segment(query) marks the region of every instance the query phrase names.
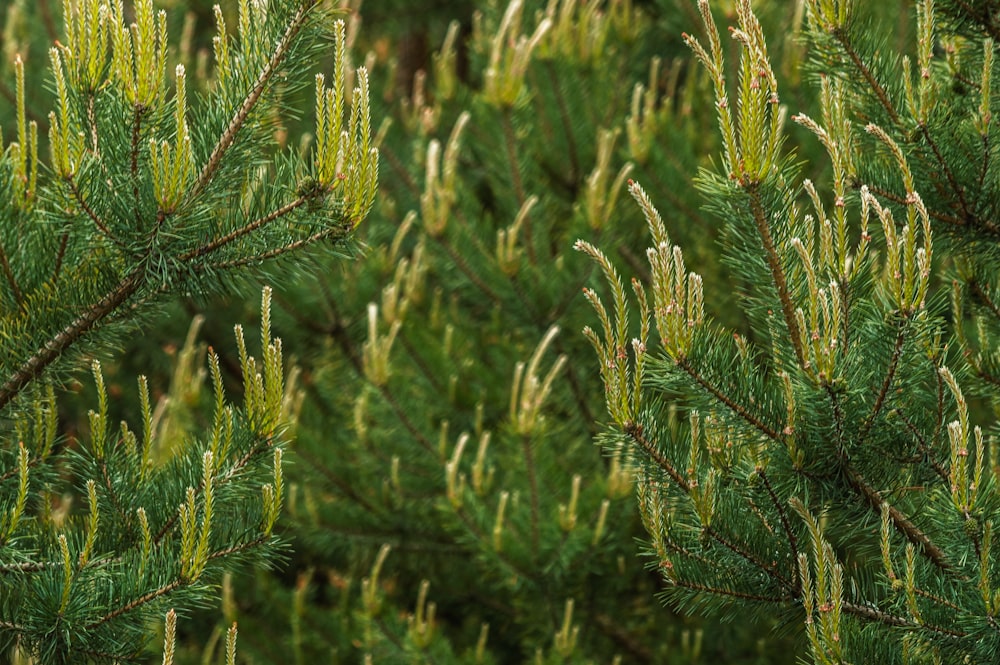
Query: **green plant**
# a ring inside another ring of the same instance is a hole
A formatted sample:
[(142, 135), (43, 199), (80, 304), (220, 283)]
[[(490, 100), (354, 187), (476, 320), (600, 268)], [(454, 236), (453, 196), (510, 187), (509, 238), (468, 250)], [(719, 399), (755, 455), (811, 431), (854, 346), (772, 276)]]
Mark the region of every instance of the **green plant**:
[(992, 543), (997, 502), (996, 425), (974, 426), (976, 418), (992, 424), (996, 407), (997, 182), (994, 64), (997, 8), (991, 3), (917, 1), (907, 55), (894, 56), (886, 26), (872, 21), (862, 3), (834, 0), (805, 2), (811, 78), (819, 92), (820, 116), (795, 113), (791, 120), (813, 133), (829, 156), (819, 185), (802, 178), (803, 165), (784, 144), (785, 117), (775, 68), (749, 1), (739, 1), (732, 36), (740, 47), (735, 73), (725, 65), (722, 40), (706, 0), (699, 0), (706, 36), (686, 39), (712, 80), (722, 144), (713, 167), (700, 171), (695, 183), (724, 226), (723, 249), (726, 262), (748, 285), (739, 295), (750, 329), (736, 332), (712, 321), (713, 303), (642, 186), (629, 184), (652, 235), (647, 285), (634, 280), (630, 297), (609, 258), (587, 241), (576, 245), (599, 265), (613, 293), (609, 309), (589, 290), (600, 323), (599, 332), (586, 331), (598, 353), (612, 426), (607, 436), (635, 458), (638, 468), (637, 493), (654, 565), (667, 583), (670, 603), (688, 612), (772, 618), (803, 627), (809, 656), (815, 663), (995, 662), (999, 651), (997, 553)]
[[(156, 421), (147, 380), (138, 378), (139, 420), (119, 425), (98, 358), (140, 329), (166, 301), (180, 294), (212, 295), (231, 289), (240, 277), (305, 247), (343, 246), (374, 202), (378, 155), (371, 142), (366, 72), (358, 69), (351, 105), (345, 87), (345, 27), (315, 1), (241, 2), (233, 33), (218, 9), (212, 74), (193, 83), (198, 92), (189, 103), (187, 71), (168, 47), (166, 15), (142, 0), (127, 14), (122, 2), (65, 1), (61, 40), (48, 52), (55, 109), (47, 116), (49, 162), (40, 159), (39, 121), (27, 119), (25, 61), (15, 59), (16, 137), (0, 155), (0, 437), (0, 655), (19, 653), (43, 663), (133, 660), (143, 651), (150, 623), (169, 607), (192, 608), (211, 599), (222, 570), (243, 562), (267, 563), (275, 559), (280, 541), (272, 531), (284, 499), (281, 463), (286, 408), (281, 343), (270, 334), (270, 290), (263, 298), (260, 358), (254, 358), (237, 327), (237, 344), (244, 400), (240, 408), (227, 401), (217, 355), (209, 354), (210, 416), (168, 431)], [(336, 61), (331, 88), (316, 76), (317, 124), (308, 160), (278, 144), (289, 91), (299, 85), (327, 39), (335, 43)], [(58, 406), (64, 383), (83, 361), (92, 368), (97, 403), (80, 434), (63, 433)]]
[[(593, 445), (602, 386), (584, 371), (591, 353), (585, 339), (573, 333), (591, 314), (579, 295), (594, 269), (570, 247), (579, 234), (597, 234), (631, 260), (641, 239), (637, 225), (614, 221), (627, 176), (657, 177), (657, 189), (689, 215), (685, 236), (710, 255), (713, 230), (684, 181), (702, 159), (698, 151), (714, 144), (711, 118), (691, 110), (710, 93), (705, 76), (688, 69), (682, 39), (653, 30), (655, 15), (621, 2), (482, 2), (465, 45), (456, 24), (404, 99), (398, 99), (395, 71), (377, 48), (371, 55), (374, 107), (394, 122), (378, 132), (385, 173), (376, 207), (361, 233), (370, 250), (365, 262), (332, 265), (307, 283), (276, 288), (274, 317), (303, 370), (304, 400), (287, 474), (289, 519), (282, 526), (294, 549), (286, 572), (230, 582), (216, 634), (239, 619), (242, 651), (258, 662), (363, 662), (552, 662), (764, 662), (780, 658), (781, 639), (766, 640), (740, 626), (682, 621), (656, 603), (658, 581), (634, 562), (641, 523), (630, 499), (631, 474), (621, 457)], [(214, 346), (224, 333), (207, 321), (202, 335)]]

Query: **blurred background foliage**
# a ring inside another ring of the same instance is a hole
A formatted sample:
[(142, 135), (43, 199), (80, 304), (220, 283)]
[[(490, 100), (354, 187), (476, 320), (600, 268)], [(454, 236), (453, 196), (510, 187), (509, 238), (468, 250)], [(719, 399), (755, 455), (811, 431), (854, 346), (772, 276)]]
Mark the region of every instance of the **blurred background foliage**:
[[(706, 624), (678, 616), (658, 601), (659, 575), (644, 568), (642, 534), (630, 484), (629, 462), (600, 448), (603, 394), (582, 327), (593, 319), (580, 288), (597, 282), (590, 261), (570, 249), (578, 237), (612, 249), (630, 274), (644, 275), (645, 227), (638, 209), (622, 194), (625, 177), (640, 182), (665, 215), (670, 233), (705, 279), (706, 308), (726, 325), (745, 330), (732, 305), (741, 289), (714, 258), (719, 222), (704, 212), (692, 180), (718, 142), (710, 91), (680, 37), (700, 25), (694, 0), (367, 0), (347, 6), (355, 64), (372, 72), (373, 126), (380, 126), (381, 175), (376, 207), (357, 235), (363, 250), (355, 261), (331, 261), (319, 252), (267, 279), (275, 289), (275, 330), (298, 369), (299, 413), (285, 471), (290, 485), (282, 529), (290, 547), (277, 571), (234, 571), (221, 588), (222, 604), (180, 621), (186, 663), (218, 659), (222, 635), (232, 621), (239, 621), (241, 658), (256, 663), (394, 663), (786, 663), (800, 628), (731, 621)], [(259, 285), (247, 285), (246, 294), (209, 302), (194, 296), (174, 303), (146, 336), (132, 340), (120, 364), (104, 370), (113, 395), (144, 372), (160, 397), (160, 417), (179, 433), (210, 393), (202, 386), (205, 349), (213, 346), (234, 383), (239, 373), (229, 324), (254, 321)], [(53, 0), (4, 2), (0, 68), (0, 126), (9, 131), (13, 114), (11, 62), (17, 52), (39, 73), (59, 32), (62, 7)], [(803, 2), (756, 2), (779, 71), (788, 112), (815, 112), (804, 47), (797, 39)], [(182, 45), (174, 55), (208, 81), (212, 6), (210, 0), (160, 0)], [(44, 135), (49, 95), (36, 74), (28, 111)], [(820, 152), (817, 143), (790, 126), (789, 142), (804, 160)], [(291, 91), (303, 122), (311, 122), (312, 90)], [(721, 24), (731, 24), (731, 2), (711, 3)], [(68, 403), (64, 420), (86, 420)], [(897, 8), (872, 9), (891, 21)]]

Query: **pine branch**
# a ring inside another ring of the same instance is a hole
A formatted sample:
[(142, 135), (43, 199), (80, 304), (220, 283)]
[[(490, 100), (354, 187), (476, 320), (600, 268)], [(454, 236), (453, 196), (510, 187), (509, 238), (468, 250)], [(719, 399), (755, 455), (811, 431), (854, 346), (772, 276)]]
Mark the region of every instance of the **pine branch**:
[[(786, 537), (793, 561), (798, 561), (798, 542), (783, 504), (779, 500), (771, 484), (767, 474), (763, 468), (758, 467), (756, 470), (756, 475), (761, 478), (774, 508), (778, 513)], [(795, 577), (795, 592), (797, 596), (800, 593), (798, 577)]]
[(863, 498), (873, 512), (880, 515), (884, 504), (888, 510), (890, 519), (896, 529), (913, 544), (939, 568), (949, 573), (953, 570), (942, 551), (919, 529), (893, 505), (884, 500), (879, 492), (869, 484), (862, 474), (855, 469), (844, 446), (843, 416), (837, 394), (827, 386), (826, 390), (833, 406), (837, 436), (838, 457), (849, 484), (853, 490)]
[(916, 440), (919, 448), (924, 457), (931, 466), (936, 474), (943, 483), (950, 483), (947, 470), (934, 458), (934, 452), (922, 434), (900, 408), (896, 408), (893, 412), (902, 419), (907, 429)]
[(880, 513), (883, 504), (888, 508), (890, 519), (896, 529), (908, 540), (912, 543), (940, 569), (949, 573), (954, 572), (954, 568), (947, 560), (945, 553), (931, 541), (929, 537), (918, 528), (894, 506), (885, 501), (882, 497), (848, 461), (844, 461), (844, 468), (850, 485), (867, 503), (874, 513)]
[(539, 527), (540, 515), (538, 485), (534, 458), (531, 447), (531, 441), (528, 435), (524, 433), (521, 437), (521, 447), (528, 483), (530, 506), (530, 519), (532, 550), (537, 553), (539, 549)]
[(857, 445), (863, 445), (882, 409), (887, 395), (895, 378), (904, 344), (906, 320), (902, 319), (897, 324), (897, 333), (891, 358), (883, 381), (869, 415), (865, 419), (857, 436)]
[(710, 586), (687, 580), (670, 578), (669, 582), (671, 585), (695, 591), (734, 598), (746, 601), (785, 605), (790, 603), (796, 599), (792, 596), (768, 596), (735, 590), (723, 587)]
[(308, 12), (306, 6), (300, 4), (286, 28), (284, 33), (275, 46), (271, 56), (216, 144), (193, 186), (188, 193), (188, 200), (195, 199), (211, 181), (221, 164), (225, 154), (234, 141), (273, 77), (289, 52), (295, 37), (304, 26)]
[(668, 474), (678, 487), (686, 493), (690, 493), (691, 488), (684, 476), (680, 474), (667, 458), (645, 437), (642, 425), (632, 422), (626, 422), (623, 427), (625, 432), (653, 461), (657, 466)]
[(270, 212), (223, 236), (217, 238), (199, 247), (184, 254), (178, 259), (182, 262), (187, 262), (214, 252), (222, 248), (236, 240), (289, 214), (312, 199), (300, 195), (292, 201)]
[[(119, 247), (124, 248), (124, 244), (110, 229), (107, 225), (86, 201), (73, 178), (66, 178), (65, 182), (69, 188), (74, 200), (91, 220), (104, 237)], [(139, 193), (136, 189), (136, 197)]]
[(15, 276), (12, 270), (5, 250), (2, 244), (0, 244), (0, 264), (15, 301), (19, 309), (23, 309), (23, 296), (19, 287)]
[[(517, 143), (514, 131), (511, 114), (512, 112), (509, 106), (504, 106), (501, 112), (501, 123), (504, 139), (504, 143), (510, 168), (515, 197), (518, 207), (523, 207), (527, 199), (522, 181), (517, 152)], [(523, 244), (526, 250), (530, 263), (535, 266), (537, 262), (534, 245), (531, 220), (530, 216), (525, 219), (523, 228), (524, 240)]]
[(145, 268), (139, 267), (130, 273), (100, 299), (77, 316), (72, 322), (51, 338), (32, 356), (22, 363), (7, 379), (0, 388), (0, 410), (10, 403), (23, 389), (40, 376), (43, 371), (97, 324), (136, 293), (142, 285)]
[(735, 414), (773, 441), (781, 443), (781, 437), (775, 429), (769, 426), (710, 382), (697, 371), (686, 358), (682, 358), (675, 362), (682, 369), (706, 391), (727, 407)]
[(865, 80), (869, 90), (873, 92), (881, 105), (886, 111), (894, 124), (899, 125), (900, 121), (899, 115), (889, 98), (888, 93), (878, 81), (871, 70), (864, 62), (851, 43), (849, 33), (841, 27), (837, 27), (832, 30), (831, 34), (844, 50), (855, 67)]
[(176, 579), (156, 589), (117, 608), (97, 619), (86, 627), (88, 629), (93, 629), (141, 607), (146, 604), (164, 596), (185, 585), (184, 581)]
[[(871, 193), (902, 206), (907, 204), (906, 197), (895, 193), (884, 188), (875, 183), (864, 183)], [(967, 221), (959, 217), (935, 210), (929, 209), (928, 214), (932, 219), (958, 227), (965, 226)], [(863, 183), (856, 181), (851, 184), (856, 190), (860, 190)]]
[[(939, 169), (944, 173), (952, 192), (957, 199), (959, 209), (961, 213), (961, 218), (970, 221), (974, 220), (979, 221), (972, 215), (965, 197), (964, 187), (960, 186), (950, 166), (943, 156), (938, 145), (931, 135), (928, 127), (926, 123), (919, 123), (918, 126), (925, 140), (932, 150)], [(984, 228), (989, 228), (994, 231), (996, 226), (983, 222)]]
[(750, 201), (750, 210), (765, 253), (765, 258), (778, 294), (784, 319), (789, 331), (789, 337), (797, 358), (800, 367), (806, 367), (806, 356), (801, 342), (802, 338), (795, 312), (795, 307), (790, 294), (781, 261), (771, 235), (767, 216), (760, 200), (759, 183), (755, 183), (745, 187)]

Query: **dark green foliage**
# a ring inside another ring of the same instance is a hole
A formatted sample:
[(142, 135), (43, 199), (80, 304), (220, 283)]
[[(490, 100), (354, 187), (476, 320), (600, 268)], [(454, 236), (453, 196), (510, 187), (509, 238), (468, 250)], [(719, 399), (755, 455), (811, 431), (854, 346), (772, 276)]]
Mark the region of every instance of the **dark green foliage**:
[[(813, 134), (827, 153), (821, 187), (803, 177), (816, 167), (797, 164), (784, 140), (782, 77), (748, 1), (736, 3), (737, 66), (731, 65), (706, 1), (699, 3), (707, 36), (688, 42), (713, 79), (722, 146), (716, 165), (697, 176), (707, 207), (723, 222), (724, 259), (747, 286), (738, 294), (750, 330), (736, 331), (711, 318), (718, 307), (674, 240), (652, 203), (657, 197), (634, 182), (629, 188), (645, 215), (655, 247), (648, 252), (651, 280), (628, 298), (608, 257), (588, 242), (578, 244), (605, 272), (616, 304), (609, 313), (591, 291), (602, 331), (589, 333), (600, 360), (613, 427), (608, 436), (639, 463), (638, 497), (655, 564), (670, 587), (666, 597), (676, 606), (699, 614), (766, 617), (804, 626), (808, 655), (815, 663), (995, 662), (1000, 649), (992, 526), (997, 508), (994, 422), (997, 393), (992, 371), (997, 318), (992, 296), (996, 272), (995, 202), (997, 138), (991, 12), (978, 14), (964, 3), (921, 1), (903, 29), (867, 14), (863, 3), (811, 0), (805, 3), (810, 80), (820, 100), (819, 112), (795, 112), (790, 119)], [(628, 300), (639, 305), (639, 330), (625, 308)], [(967, 403), (965, 394), (983, 395), (984, 404)]]
[[(45, 663), (120, 662), (137, 659), (148, 644), (149, 628), (174, 606), (182, 613), (209, 603), (223, 570), (248, 564), (266, 568), (280, 552), (273, 528), (286, 496), (280, 462), (289, 418), (281, 344), (270, 332), (270, 289), (265, 290), (258, 357), (237, 326), (236, 342), (241, 406), (228, 402), (217, 354), (207, 354), (211, 396), (187, 423), (164, 415), (144, 375), (108, 389), (98, 355), (139, 330), (164, 302), (179, 295), (223, 293), (256, 266), (311, 245), (342, 245), (373, 204), (378, 157), (370, 141), (366, 74), (358, 71), (352, 106), (344, 106), (345, 25), (313, 2), (240, 3), (235, 29), (229, 32), (219, 11), (212, 76), (196, 81), (200, 94), (187, 94), (187, 71), (168, 51), (167, 19), (147, 0), (132, 7), (81, 0), (65, 2), (59, 41), (50, 51), (47, 142), (27, 112), (29, 79), (42, 77), (15, 57), (13, 129), (0, 157), (0, 632), (0, 658)], [(309, 68), (321, 43), (334, 41), (338, 65), (331, 88), (315, 82), (320, 119), (309, 161), (280, 147), (277, 130), (288, 90), (311, 83)], [(60, 423), (66, 382), (83, 361), (91, 367), (96, 394), (84, 422)], [(5, 46), (12, 46), (33, 15), (17, 2), (6, 14)], [(134, 416), (119, 423), (120, 409), (112, 398), (123, 390), (138, 395)], [(164, 662), (172, 662), (174, 610), (168, 615)], [(303, 189), (295, 184), (311, 177), (313, 186)], [(28, 38), (25, 53), (39, 54)]]
[[(532, 48), (527, 47), (544, 16), (528, 5), (501, 28), (507, 4), (485, 7), (464, 48), (453, 42), (430, 56), (431, 69), (400, 100), (394, 71), (373, 55), (373, 88), (387, 105), (374, 111), (394, 118), (379, 144), (384, 166), (378, 205), (361, 232), (370, 249), (364, 263), (328, 266), (303, 285), (290, 285), (276, 297), (278, 326), (303, 369), (304, 400), (287, 473), (292, 480), (286, 533), (292, 542), (291, 567), (277, 577), (235, 578), (223, 615), (241, 625), (241, 650), (261, 662), (308, 661), (359, 662), (370, 653), (374, 662), (527, 662), (612, 662), (616, 654), (626, 662), (781, 662), (781, 638), (766, 641), (748, 625), (725, 626), (684, 623), (657, 606), (658, 581), (637, 563), (639, 524), (631, 497), (632, 477), (619, 454), (593, 446), (601, 385), (586, 373), (590, 350), (576, 331), (590, 316), (580, 288), (594, 279), (587, 261), (569, 250), (577, 236), (596, 236), (616, 247), (626, 260), (637, 260), (642, 217), (619, 200), (627, 175), (658, 179), (658, 191), (675, 202), (687, 238), (709, 257), (714, 230), (687, 181), (713, 140), (710, 117), (693, 111), (709, 94), (705, 77), (684, 62), (679, 25), (665, 41), (654, 16), (611, 2), (599, 16), (589, 4), (553, 4), (556, 21)], [(491, 61), (501, 67), (519, 43), (524, 51), (524, 71), (489, 76)], [(457, 71), (464, 51), (468, 70)]]

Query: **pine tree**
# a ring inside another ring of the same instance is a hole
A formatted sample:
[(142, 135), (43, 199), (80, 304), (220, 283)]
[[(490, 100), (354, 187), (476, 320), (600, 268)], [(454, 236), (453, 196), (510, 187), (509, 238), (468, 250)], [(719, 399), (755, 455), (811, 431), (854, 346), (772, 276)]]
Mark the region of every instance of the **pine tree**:
[[(598, 234), (628, 261), (639, 255), (641, 214), (623, 204), (626, 177), (657, 178), (656, 190), (690, 215), (684, 237), (710, 257), (712, 228), (685, 180), (713, 139), (713, 119), (696, 110), (711, 91), (707, 77), (690, 68), (677, 23), (666, 33), (667, 12), (638, 11), (628, 2), (593, 3), (483, 2), (464, 45), (458, 24), (440, 37), (442, 45), (402, 99), (389, 55), (398, 52), (360, 8), (366, 37), (379, 37), (370, 56), (375, 114), (394, 121), (377, 134), (386, 172), (372, 217), (360, 232), (370, 251), (364, 262), (330, 265), (305, 284), (289, 284), (275, 293), (275, 325), (284, 331), (285, 350), (300, 362), (305, 395), (286, 474), (289, 518), (282, 523), (295, 551), (282, 573), (227, 580), (217, 636), (234, 619), (241, 625), (241, 651), (259, 662), (427, 662), (512, 663), (657, 662), (781, 662), (781, 641), (765, 645), (744, 625), (710, 625), (680, 620), (658, 607), (656, 581), (636, 559), (640, 523), (631, 496), (631, 475), (622, 458), (593, 445), (602, 388), (587, 374), (592, 351), (576, 330), (591, 316), (579, 293), (595, 269), (571, 247), (580, 234)], [(208, 321), (200, 334), (211, 344), (229, 333)]]
[[(374, 202), (378, 159), (370, 133), (366, 70), (354, 71), (355, 88), (349, 96), (345, 70), (345, 23), (314, 1), (241, 2), (234, 18), (217, 9), (211, 75), (191, 77), (168, 42), (167, 16), (146, 0), (126, 9), (121, 2), (65, 0), (61, 37), (47, 52), (52, 111), (44, 118), (28, 117), (28, 72), (40, 68), (42, 54), (25, 38), (23, 56), (14, 58), (14, 134), (0, 155), (0, 429), (0, 658), (26, 656), (40, 663), (127, 662), (141, 655), (151, 626), (173, 607), (183, 613), (212, 599), (222, 571), (247, 562), (267, 564), (281, 551), (273, 527), (286, 497), (281, 465), (288, 406), (280, 340), (270, 334), (270, 289), (263, 294), (259, 357), (237, 326), (236, 337), (243, 395), (241, 406), (227, 398), (217, 354), (208, 354), (209, 410), (188, 427), (167, 428), (154, 414), (155, 404), (145, 377), (138, 378), (139, 419), (115, 425), (118, 411), (99, 360), (149, 322), (162, 305), (179, 294), (203, 296), (227, 291), (262, 264), (288, 265), (284, 258), (305, 247), (343, 248)], [(336, 53), (331, 87), (315, 76), (317, 123), (307, 159), (282, 145), (281, 119), (321, 49), (332, 41)], [(59, 407), (69, 380), (82, 363), (92, 369), (96, 403), (78, 434), (64, 430)], [(13, 52), (19, 34), (18, 3), (8, 12), (4, 49)], [(177, 613), (167, 617), (165, 663), (171, 660)], [(48, 162), (43, 161), (40, 134), (47, 134)]]
[[(673, 236), (672, 221), (637, 181), (628, 186), (650, 228), (649, 281), (634, 280), (626, 289), (610, 257), (585, 239), (576, 245), (602, 269), (612, 295), (607, 306), (592, 289), (586, 295), (598, 313), (598, 331), (586, 330), (598, 354), (612, 426), (605, 436), (632, 456), (639, 470), (636, 485), (653, 567), (662, 575), (671, 604), (690, 613), (777, 618), (804, 631), (803, 653), (816, 663), (989, 663), (999, 655), (997, 553), (992, 544), (997, 501), (996, 391), (997, 333), (997, 124), (993, 115), (997, 4), (920, 0), (906, 29), (873, 20), (864, 2), (807, 0), (808, 77), (821, 104), (818, 114), (795, 112), (789, 119), (810, 132), (827, 153), (822, 171), (800, 161), (786, 144), (781, 76), (748, 0), (740, 0), (731, 34), (739, 49), (733, 66), (707, 0), (698, 0), (705, 31), (686, 41), (711, 78), (721, 143), (713, 165), (700, 171), (694, 182), (723, 226), (723, 258), (746, 286), (738, 295), (749, 329), (735, 330), (715, 320), (716, 304)], [(815, 183), (802, 174), (821, 173)]]

